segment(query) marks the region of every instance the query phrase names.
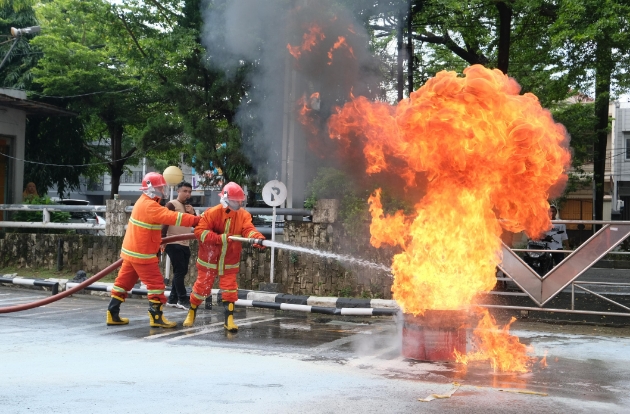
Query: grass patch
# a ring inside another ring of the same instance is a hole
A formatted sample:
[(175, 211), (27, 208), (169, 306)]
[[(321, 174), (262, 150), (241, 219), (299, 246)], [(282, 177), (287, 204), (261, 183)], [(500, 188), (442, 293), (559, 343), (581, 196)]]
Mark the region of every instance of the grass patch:
[[(59, 271), (42, 268), (27, 268), (5, 267), (0, 269), (0, 274), (11, 274), (15, 273), (21, 277), (39, 279), (57, 278), (60, 279), (73, 279), (77, 273), (70, 270), (65, 270)], [(99, 282), (112, 282), (115, 280), (116, 274), (112, 273), (99, 280)], [(88, 278), (94, 275), (92, 273), (87, 273)]]

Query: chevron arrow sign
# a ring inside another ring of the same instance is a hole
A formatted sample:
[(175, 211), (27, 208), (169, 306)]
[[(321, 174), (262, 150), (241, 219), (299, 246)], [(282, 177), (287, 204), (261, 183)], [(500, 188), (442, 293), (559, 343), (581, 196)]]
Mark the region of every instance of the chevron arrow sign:
[(606, 224), (600, 230), (568, 256), (559, 264), (543, 277), (539, 275), (530, 267), (514, 252), (504, 244), (502, 245), (503, 261), (499, 267), (505, 274), (512, 278), (517, 285), (539, 306), (543, 306), (587, 270), (630, 235), (630, 223), (626, 224)]

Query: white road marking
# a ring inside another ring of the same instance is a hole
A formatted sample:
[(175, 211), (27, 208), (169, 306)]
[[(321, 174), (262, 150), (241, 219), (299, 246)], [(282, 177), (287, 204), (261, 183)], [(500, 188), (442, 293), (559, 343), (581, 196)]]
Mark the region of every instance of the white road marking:
[[(157, 339), (163, 337), (182, 333), (199, 330), (203, 330), (207, 326), (213, 326), (218, 324), (223, 325), (223, 322), (219, 322), (213, 324), (187, 328), (183, 329), (176, 330), (154, 335), (150, 335), (143, 338), (137, 339), (131, 342), (146, 340), (150, 340)], [(256, 320), (256, 319), (267, 318), (267, 316), (257, 316), (254, 317), (236, 320), (236, 322)]]
[(16, 301), (28, 301), (42, 299), (42, 297), (40, 296), (20, 296), (18, 297), (14, 297), (6, 299), (0, 299), (0, 302), (5, 302)]
[[(324, 352), (329, 350), (346, 344), (365, 337), (368, 332), (359, 332), (332, 341), (321, 344), (316, 347), (314, 347), (312, 351), (317, 353)], [(376, 328), (369, 331), (369, 334), (377, 333), (381, 333), (385, 328)]]
[[(222, 321), (221, 323), (217, 323), (209, 325), (204, 329), (198, 332), (182, 335), (178, 337), (168, 339), (166, 342), (170, 342), (177, 341), (183, 339), (187, 339), (196, 336), (224, 330)], [(239, 328), (246, 326), (249, 326), (255, 324), (283, 319), (285, 318), (269, 318), (261, 320), (252, 321), (250, 320), (255, 318), (250, 318), (248, 322), (243, 323), (244, 320), (237, 320)], [(210, 326), (214, 326), (211, 329)]]
[(83, 310), (80, 308), (74, 308), (72, 309), (59, 310), (44, 312), (40, 312), (25, 314), (13, 316), (15, 318), (27, 318), (36, 319), (42, 316), (47, 317), (48, 315), (52, 315), (62, 313), (80, 310)]

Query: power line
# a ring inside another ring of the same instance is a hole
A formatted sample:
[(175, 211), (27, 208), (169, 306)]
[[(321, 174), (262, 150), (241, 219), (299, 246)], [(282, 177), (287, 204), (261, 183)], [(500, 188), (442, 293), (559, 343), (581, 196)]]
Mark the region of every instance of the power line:
[(41, 97), (61, 99), (80, 97), (101, 94), (108, 94), (121, 93), (129, 91), (138, 88), (134, 86), (134, 87), (116, 91), (100, 91), (82, 94), (77, 95), (63, 96), (56, 96), (46, 95), (31, 91), (26, 91), (30, 94), (33, 94)]
[(99, 165), (104, 165), (109, 164), (115, 162), (122, 161), (134, 157), (141, 155), (142, 154), (136, 154), (125, 157), (119, 159), (106, 162), (79, 164), (70, 165), (64, 164), (59, 164), (45, 163), (26, 160), (11, 156), (0, 152), (0, 156), (1, 155), (14, 160), (32, 164), (47, 166), (62, 167), (69, 167), (69, 168), (90, 166)]

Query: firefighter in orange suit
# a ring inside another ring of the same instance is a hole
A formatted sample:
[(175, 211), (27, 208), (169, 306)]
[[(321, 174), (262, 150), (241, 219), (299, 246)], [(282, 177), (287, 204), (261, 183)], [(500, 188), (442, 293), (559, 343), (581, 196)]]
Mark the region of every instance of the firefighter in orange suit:
[(222, 296), (225, 318), (224, 328), (232, 332), (237, 331), (238, 327), (234, 322), (233, 316), (234, 304), (238, 298), (237, 276), (239, 268), (242, 246), (240, 242), (233, 241), (227, 236), (238, 236), (256, 239), (253, 246), (264, 249), (262, 243), (264, 236), (258, 232), (252, 223), (251, 214), (244, 209), (246, 198), (243, 190), (237, 183), (231, 182), (225, 185), (221, 193), (221, 204), (207, 209), (201, 216), (201, 220), (193, 232), (199, 241), (198, 259), (196, 264), (198, 275), (190, 297), (191, 306), (183, 325), (187, 327), (192, 326), (195, 320), (197, 308), (206, 298), (210, 293), (216, 277), (219, 276), (219, 286), (222, 291)]
[(159, 204), (160, 199), (164, 197), (164, 190), (167, 185), (162, 175), (153, 171), (144, 176), (141, 189), (144, 194), (138, 199), (133, 208), (121, 249), (122, 265), (111, 292), (111, 299), (107, 313), (107, 325), (119, 325), (128, 324), (129, 320), (119, 316), (120, 304), (125, 301), (128, 292), (132, 289), (138, 278), (146, 285), (148, 290), (150, 327), (174, 328), (176, 323), (168, 321), (163, 315), (162, 310), (163, 305), (166, 301), (164, 280), (158, 266), (157, 252), (160, 250), (162, 225), (187, 226), (196, 226), (200, 218), (193, 215), (171, 211)]

